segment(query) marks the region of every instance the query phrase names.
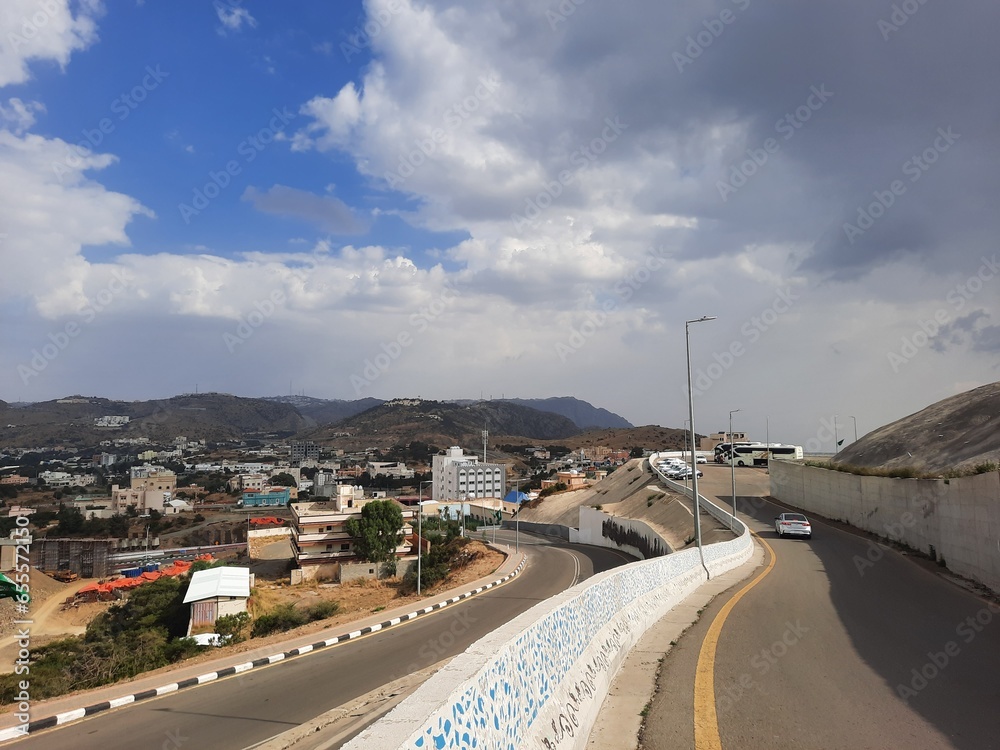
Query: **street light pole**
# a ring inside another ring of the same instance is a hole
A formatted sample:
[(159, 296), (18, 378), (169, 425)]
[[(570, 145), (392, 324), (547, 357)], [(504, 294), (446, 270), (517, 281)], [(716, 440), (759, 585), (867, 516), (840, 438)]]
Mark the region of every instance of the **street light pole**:
[(854, 442), (857, 442), (858, 438), (857, 427), (857, 422), (856, 417), (852, 416), (848, 417), (853, 420), (854, 432)]
[(520, 479), (515, 479), (515, 503), (517, 504), (517, 508), (515, 511), (515, 553), (519, 552), (519, 513), (520, 509), (519, 490), (519, 485)]
[(698, 319), (685, 321), (685, 330), (688, 390), (692, 476), (692, 489), (694, 509), (694, 519), (696, 542), (703, 567), (708, 571), (705, 566), (702, 545), (700, 519), (700, 507), (698, 489), (696, 461), (694, 456), (695, 436), (695, 427), (690, 348), (690, 338), (689, 327), (691, 323), (705, 322), (716, 319), (716, 316), (703, 316)]
[(735, 453), (732, 435), (733, 431), (732, 426), (732, 418), (733, 414), (741, 411), (741, 409), (736, 409), (729, 412), (729, 435), (731, 447), (730, 454), (732, 493), (732, 498), (733, 512), (731, 522), (731, 528), (732, 530), (737, 511), (736, 485), (735, 478), (735, 460), (734, 462)]
[(839, 443), (838, 427), (837, 423), (839, 418), (836, 414), (834, 420), (835, 442), (833, 454), (836, 455), (838, 451)]
[(427, 483), (431, 483), (434, 480), (427, 480), (418, 482), (418, 524), (417, 547), (418, 558), (417, 573), (417, 594), (420, 595), (421, 591), (421, 576), (422, 572), (421, 568), (422, 556), (422, 486)]

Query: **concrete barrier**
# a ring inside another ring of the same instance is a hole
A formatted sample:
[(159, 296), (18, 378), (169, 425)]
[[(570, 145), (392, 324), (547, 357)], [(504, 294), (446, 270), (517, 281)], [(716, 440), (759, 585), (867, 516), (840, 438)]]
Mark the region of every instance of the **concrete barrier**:
[[(996, 591), (1000, 591), (1000, 471), (952, 479), (900, 479), (857, 475), (790, 462), (774, 462), (770, 465), (771, 495), (791, 506), (852, 525), (943, 560), (949, 570), (977, 581)], [(858, 564), (864, 567), (865, 559), (860, 557)]]
[(643, 633), (707, 579), (706, 570), (714, 577), (741, 564), (752, 555), (753, 541), (742, 523), (737, 539), (704, 547), (704, 568), (696, 548), (637, 562), (598, 575), (538, 605), (476, 642), (464, 653), (460, 654), (391, 712), (344, 747), (349, 748), (548, 748), (583, 748), (615, 674)]

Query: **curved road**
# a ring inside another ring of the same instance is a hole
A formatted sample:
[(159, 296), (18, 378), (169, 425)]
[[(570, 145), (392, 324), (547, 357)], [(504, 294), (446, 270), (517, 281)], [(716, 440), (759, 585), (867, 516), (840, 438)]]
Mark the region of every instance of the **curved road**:
[[(391, 629), (245, 674), (164, 696), (18, 740), (17, 747), (51, 750), (131, 750), (141, 748), (172, 750), (203, 748), (245, 748), (287, 730), (403, 676), (460, 653), (479, 638), (539, 602), (558, 593), (593, 574), (626, 563), (632, 558), (608, 549), (553, 543), (521, 532), (521, 547), (529, 554), (526, 571), (506, 585)], [(513, 544), (513, 533), (504, 531), (497, 533), (497, 541)]]
[[(772, 518), (787, 508), (743, 495), (740, 499), (740, 513), (751, 516), (750, 525), (774, 550), (775, 566), (732, 608), (721, 632), (714, 666), (715, 700), (722, 749), (814, 749), (957, 748), (961, 750), (986, 750), (1000, 746), (1000, 607), (948, 582), (928, 567), (834, 524), (813, 519), (813, 540), (775, 537)], [(644, 749), (694, 748), (694, 672), (706, 630), (723, 606), (745, 583), (717, 598), (666, 658), (643, 734)], [(727, 469), (717, 495), (729, 500)], [(753, 469), (737, 475), (749, 482)]]

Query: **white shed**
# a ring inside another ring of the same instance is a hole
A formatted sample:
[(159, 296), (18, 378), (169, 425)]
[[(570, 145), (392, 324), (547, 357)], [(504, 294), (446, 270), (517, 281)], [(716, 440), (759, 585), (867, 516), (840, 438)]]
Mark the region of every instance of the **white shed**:
[(249, 568), (225, 566), (194, 572), (183, 603), (191, 604), (191, 614), (188, 630), (188, 636), (194, 631), (204, 628), (213, 628), (217, 619), (222, 616), (246, 611), (246, 605), (252, 583)]

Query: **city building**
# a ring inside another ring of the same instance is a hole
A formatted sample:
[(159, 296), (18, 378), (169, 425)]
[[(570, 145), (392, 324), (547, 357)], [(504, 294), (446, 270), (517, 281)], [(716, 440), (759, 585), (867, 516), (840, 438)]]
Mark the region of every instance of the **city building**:
[(290, 446), (290, 461), (294, 463), (297, 462), (318, 460), (320, 453), (320, 446), (312, 442), (302, 441), (293, 441)]
[(439, 502), (468, 498), (504, 497), (505, 489), (506, 467), (502, 464), (480, 463), (478, 457), (472, 454), (465, 454), (462, 448), (454, 446), (432, 457), (432, 499)]
[(412, 479), (414, 476), (414, 470), (406, 467), (405, 463), (399, 462), (389, 462), (369, 461), (367, 464), (367, 470), (372, 477), (379, 475), (393, 478), (406, 479)]
[(723, 431), (700, 438), (698, 450), (703, 451), (713, 451), (716, 445), (723, 443), (747, 441), (747, 433), (734, 431), (731, 433)]
[[(292, 511), (292, 549), (303, 580), (330, 579), (340, 579), (342, 564), (359, 560), (355, 547), (355, 541), (345, 528), (349, 519), (360, 517), (362, 508), (374, 499), (362, 497), (359, 501), (352, 487), (342, 486), (343, 492), (326, 501), (318, 502), (294, 503), (290, 506)], [(415, 518), (415, 510), (403, 508), (403, 538), (396, 551), (397, 557), (403, 557), (413, 550), (415, 542), (412, 522)]]
[(291, 488), (287, 487), (267, 487), (261, 490), (247, 490), (243, 492), (240, 503), (244, 507), (273, 507), (278, 506), (283, 507), (287, 505), (291, 499)]

